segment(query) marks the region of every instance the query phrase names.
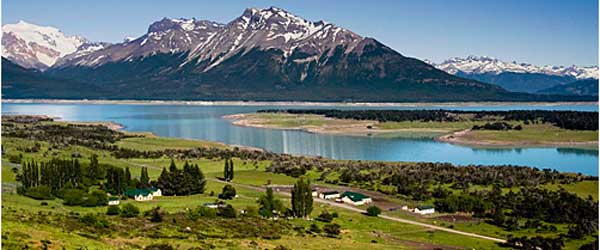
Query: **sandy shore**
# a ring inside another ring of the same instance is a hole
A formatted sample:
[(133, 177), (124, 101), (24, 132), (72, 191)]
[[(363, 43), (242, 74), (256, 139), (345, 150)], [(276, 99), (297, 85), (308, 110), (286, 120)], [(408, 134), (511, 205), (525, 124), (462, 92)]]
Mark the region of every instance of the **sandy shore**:
[(223, 116), (223, 119), (231, 120), (233, 125), (247, 127), (262, 128), (288, 130), (300, 130), (311, 133), (322, 134), (329, 134), (361, 136), (366, 136), (379, 135), (393, 133), (404, 133), (408, 134), (421, 132), (422, 133), (447, 133), (447, 130), (425, 129), (421, 129), (417, 128), (413, 129), (380, 129), (376, 127), (379, 122), (375, 121), (346, 120), (330, 118), (323, 118), (326, 120), (337, 121), (340, 122), (332, 125), (314, 126), (309, 125), (293, 127), (281, 127), (268, 124), (265, 124), (265, 120), (259, 118), (253, 117), (254, 113), (248, 114), (238, 114)]
[[(431, 138), (437, 141), (474, 147), (488, 147), (492, 148), (511, 147), (564, 147), (575, 148), (598, 149), (598, 141), (575, 142), (537, 141), (508, 141), (478, 140), (471, 138), (473, 132), (469, 129), (453, 132), (448, 130), (438, 129), (419, 128), (401, 129), (377, 129), (378, 121), (342, 120), (347, 122), (340, 125), (309, 126), (287, 127), (281, 127), (268, 124), (264, 119), (256, 118), (254, 112), (249, 114), (239, 114), (223, 116), (222, 118), (231, 120), (233, 125), (258, 128), (278, 129), (289, 130), (300, 130), (312, 133), (363, 136), (393, 134), (403, 135), (408, 137), (412, 134), (419, 133), (443, 134)], [(328, 120), (333, 118), (324, 118)], [(367, 128), (369, 125), (371, 129)]]
[(208, 106), (328, 106), (351, 107), (355, 106), (360, 107), (429, 107), (433, 106), (440, 107), (462, 106), (460, 107), (484, 106), (528, 105), (547, 106), (574, 105), (595, 105), (599, 102), (438, 102), (411, 103), (391, 102), (354, 102), (350, 103), (344, 102), (307, 102), (285, 101), (180, 101), (174, 100), (170, 101), (148, 100), (89, 100), (85, 99), (79, 100), (53, 99), (2, 99), (2, 103), (37, 103), (60, 104), (118, 104), (141, 105), (185, 105)]

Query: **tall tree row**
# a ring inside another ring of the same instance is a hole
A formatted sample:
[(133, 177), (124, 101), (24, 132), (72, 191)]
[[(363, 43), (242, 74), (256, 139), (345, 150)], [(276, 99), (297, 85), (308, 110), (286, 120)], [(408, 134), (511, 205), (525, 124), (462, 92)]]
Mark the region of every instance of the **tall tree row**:
[(230, 181), (233, 179), (234, 175), (234, 164), (232, 160), (233, 159), (226, 159), (224, 165), (224, 178), (226, 181)]
[(295, 217), (309, 218), (313, 208), (313, 203), (312, 190), (310, 186), (310, 181), (303, 179), (305, 178), (300, 178), (294, 186), (292, 190), (292, 197), (291, 201), (292, 205), (292, 210)]
[(54, 191), (60, 190), (62, 188), (68, 183), (75, 187), (82, 185), (83, 180), (82, 177), (82, 168), (77, 158), (69, 160), (65, 159), (59, 159), (55, 158), (47, 162), (42, 162), (38, 163), (34, 161), (26, 162), (23, 165), (22, 171), (18, 178), (18, 180), (22, 183), (24, 188), (29, 188), (44, 185), (49, 187)]

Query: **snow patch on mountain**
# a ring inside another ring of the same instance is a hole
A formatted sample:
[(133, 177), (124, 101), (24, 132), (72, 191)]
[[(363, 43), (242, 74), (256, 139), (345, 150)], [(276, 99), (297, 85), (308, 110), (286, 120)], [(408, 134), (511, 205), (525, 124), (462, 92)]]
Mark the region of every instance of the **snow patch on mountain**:
[(84, 38), (77, 36), (68, 36), (64, 34), (57, 28), (46, 26), (40, 26), (23, 21), (13, 24), (7, 24), (2, 27), (3, 34), (2, 49), (3, 56), (15, 61), (23, 66), (37, 68), (50, 67), (60, 58), (76, 51), (80, 46), (86, 42)]
[(540, 66), (527, 63), (522, 63), (514, 61), (510, 62), (503, 61), (496, 58), (485, 56), (469, 56), (466, 58), (461, 58), (457, 57), (449, 59), (439, 64), (426, 60), (424, 61), (439, 69), (447, 72), (451, 74), (455, 74), (462, 72), (472, 74), (500, 74), (504, 72), (527, 73), (537, 73), (561, 76), (571, 76), (577, 79), (599, 79), (599, 70), (598, 66), (578, 66), (574, 65), (570, 66), (554, 66), (548, 65), (544, 66)]

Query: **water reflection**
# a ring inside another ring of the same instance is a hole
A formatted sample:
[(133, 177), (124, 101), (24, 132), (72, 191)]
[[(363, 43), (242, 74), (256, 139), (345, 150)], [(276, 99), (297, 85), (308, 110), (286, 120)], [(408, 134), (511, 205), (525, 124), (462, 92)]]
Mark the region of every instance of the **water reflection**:
[(598, 157), (599, 152), (598, 149), (586, 149), (568, 148), (556, 148), (557, 152), (561, 154), (572, 154), (582, 156), (594, 156)]

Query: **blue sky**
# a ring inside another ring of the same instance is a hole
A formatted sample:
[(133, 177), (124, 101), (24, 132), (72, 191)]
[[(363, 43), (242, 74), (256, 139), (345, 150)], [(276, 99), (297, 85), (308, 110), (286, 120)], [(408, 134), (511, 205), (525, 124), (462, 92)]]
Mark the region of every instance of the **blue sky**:
[(175, 0), (170, 1), (114, 0), (91, 1), (43, 0), (3, 0), (2, 5), (2, 23), (14, 23), (21, 19), (36, 24), (55, 26), (68, 34), (77, 34), (94, 41), (120, 42), (127, 36), (139, 36), (145, 33), (149, 24), (164, 17), (206, 19), (226, 23), (240, 15), (246, 7), (265, 8), (271, 6), (280, 7), (309, 20), (323, 20), (334, 23), (364, 36), (373, 37), (405, 55), (422, 59), (430, 59), (437, 62), (450, 57), (473, 55), (485, 55), (507, 60), (513, 60), (539, 64), (570, 65), (596, 65), (598, 60), (598, 0), (557, 1), (547, 0), (456, 0), (452, 1), (446, 0), (389, 0), (367, 1), (353, 0), (319, 1), (315, 0), (287, 1), (237, 0), (211, 1)]

